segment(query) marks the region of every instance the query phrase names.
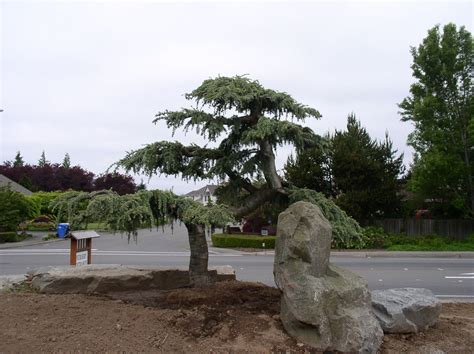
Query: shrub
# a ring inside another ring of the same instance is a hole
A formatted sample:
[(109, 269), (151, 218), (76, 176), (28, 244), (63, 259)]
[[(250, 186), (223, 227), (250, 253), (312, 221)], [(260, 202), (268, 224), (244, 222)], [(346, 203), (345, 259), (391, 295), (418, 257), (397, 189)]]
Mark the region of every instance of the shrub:
[(363, 228), (362, 233), (364, 240), (365, 244), (365, 248), (372, 249), (382, 249), (388, 247), (392, 244), (390, 237), (381, 227), (370, 226)]
[(56, 224), (52, 221), (50, 217), (45, 215), (41, 215), (41, 216), (35, 218), (31, 220), (21, 223), (18, 228), (21, 230), (34, 231), (50, 231), (55, 230), (56, 226)]
[(52, 222), (51, 218), (49, 216), (45, 215), (41, 215), (37, 217), (35, 217), (32, 221), (32, 222), (37, 223), (47, 223)]
[(50, 207), (51, 203), (59, 196), (64, 192), (37, 192), (26, 198), (34, 205), (35, 209), (35, 216), (48, 215), (54, 214), (53, 213)]
[(15, 231), (20, 223), (25, 220), (34, 216), (35, 209), (32, 203), (22, 194), (11, 190), (7, 187), (0, 187), (0, 232), (5, 231)]
[(35, 222), (33, 223), (27, 223), (25, 229), (28, 231), (51, 231), (55, 230), (56, 227), (54, 223), (52, 222)]
[(275, 236), (263, 236), (245, 235), (223, 234), (215, 234), (211, 235), (213, 246), (218, 247), (223, 247), (252, 248), (271, 249), (275, 249)]

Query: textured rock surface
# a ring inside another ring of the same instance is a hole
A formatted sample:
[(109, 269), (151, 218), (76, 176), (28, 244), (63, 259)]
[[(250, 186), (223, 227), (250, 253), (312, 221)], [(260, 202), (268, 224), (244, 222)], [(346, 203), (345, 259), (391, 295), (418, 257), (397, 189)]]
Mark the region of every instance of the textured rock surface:
[(329, 258), (331, 239), (331, 227), (317, 206), (302, 201), (292, 205), (279, 216), (274, 268), (275, 282), (282, 292), (281, 319), (286, 331), (298, 340), (321, 350), (335, 350), (343, 352), (361, 352), (376, 353), (383, 339), (383, 332), (372, 311), (370, 293), (364, 280), (352, 272), (329, 264)]
[[(276, 285), (280, 287), (279, 283), (281, 276), (281, 272), (286, 272), (293, 266), (297, 267), (305, 274), (310, 274), (314, 276), (321, 276), (327, 273), (329, 262), (332, 233), (331, 226), (318, 207), (312, 204), (304, 202), (297, 202), (281, 214), (278, 219), (278, 235), (275, 247), (275, 265), (274, 270)], [(279, 267), (280, 263), (285, 264), (285, 267)]]
[[(88, 265), (79, 267), (71, 266), (41, 268), (28, 273), (28, 277), (31, 281), (31, 285), (40, 292), (45, 293), (103, 293), (120, 291), (158, 289), (164, 290), (190, 286), (188, 268), (174, 268), (150, 266), (98, 265)], [(218, 267), (210, 267), (209, 272), (214, 279), (218, 281), (227, 280), (235, 280), (235, 273), (231, 266), (220, 266)]]
[(441, 303), (430, 290), (422, 288), (396, 288), (398, 289), (378, 290), (372, 292), (372, 304), (374, 312), (382, 327), (384, 333), (415, 333), (419, 331), (424, 330), (436, 323), (441, 312), (442, 307)]

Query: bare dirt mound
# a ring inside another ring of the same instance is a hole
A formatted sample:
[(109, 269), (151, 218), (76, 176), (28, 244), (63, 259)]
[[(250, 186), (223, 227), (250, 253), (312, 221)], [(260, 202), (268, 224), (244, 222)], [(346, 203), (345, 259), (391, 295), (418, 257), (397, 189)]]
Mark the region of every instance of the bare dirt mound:
[(401, 334), (385, 335), (382, 347), (382, 352), (387, 353), (398, 353), (402, 352), (413, 353), (439, 353), (439, 351), (447, 353), (474, 353), (474, 303), (445, 303), (438, 323), (432, 328), (426, 331), (415, 334)]
[[(227, 282), (200, 289), (181, 289), (166, 291), (125, 292), (111, 294), (106, 297), (79, 295), (44, 295), (28, 292), (0, 294), (0, 319), (2, 326), (0, 333), (0, 352), (128, 351), (165, 352), (256, 352), (260, 353), (279, 352), (318, 352), (300, 345), (286, 334), (279, 319), (280, 294), (277, 289), (254, 283)], [(434, 328), (416, 335), (395, 335), (385, 336), (381, 353), (420, 352), (433, 353), (435, 349), (455, 353), (469, 353), (474, 346), (474, 304), (445, 304), (439, 324)]]
[(130, 304), (156, 308), (177, 310), (177, 315), (169, 320), (169, 325), (178, 330), (184, 335), (190, 335), (196, 338), (203, 338), (212, 336), (217, 333), (223, 340), (235, 340), (242, 334), (252, 337), (257, 333), (271, 330), (272, 326), (281, 330), (277, 321), (280, 307), (280, 294), (278, 289), (255, 283), (235, 282), (227, 282), (216, 284), (207, 288), (196, 289), (190, 288), (162, 291), (122, 292), (110, 294), (111, 298), (120, 300)]

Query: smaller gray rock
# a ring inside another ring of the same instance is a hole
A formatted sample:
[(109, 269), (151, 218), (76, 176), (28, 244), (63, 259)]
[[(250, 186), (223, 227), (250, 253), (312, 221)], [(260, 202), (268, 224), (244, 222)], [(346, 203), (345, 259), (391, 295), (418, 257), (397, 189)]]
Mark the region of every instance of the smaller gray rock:
[(441, 312), (442, 304), (429, 289), (419, 288), (395, 288), (397, 289), (379, 290), (372, 291), (372, 304), (373, 310), (385, 333), (416, 333), (432, 326), (436, 323)]

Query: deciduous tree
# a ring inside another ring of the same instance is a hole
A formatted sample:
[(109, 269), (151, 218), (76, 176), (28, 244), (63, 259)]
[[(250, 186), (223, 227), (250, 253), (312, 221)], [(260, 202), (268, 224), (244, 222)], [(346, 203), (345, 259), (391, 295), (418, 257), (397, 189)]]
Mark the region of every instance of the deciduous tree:
[(441, 30), (439, 25), (429, 30), (427, 36), (419, 46), (411, 48), (413, 77), (417, 80), (410, 86), (410, 94), (400, 104), (402, 120), (413, 122), (415, 130), (409, 136), (408, 143), (414, 148), (417, 155), (410, 184), (413, 191), (439, 205), (441, 212), (448, 216), (473, 216), (474, 206), (474, 150), (473, 146), (474, 88), (473, 78), (474, 66), (473, 40), (471, 33), (463, 27), (457, 29), (455, 24), (448, 24)]
[(116, 192), (120, 195), (128, 194), (132, 194), (137, 191), (137, 187), (132, 176), (118, 173), (117, 171), (112, 173), (108, 173), (101, 175), (95, 179), (94, 184), (94, 190), (112, 190)]

